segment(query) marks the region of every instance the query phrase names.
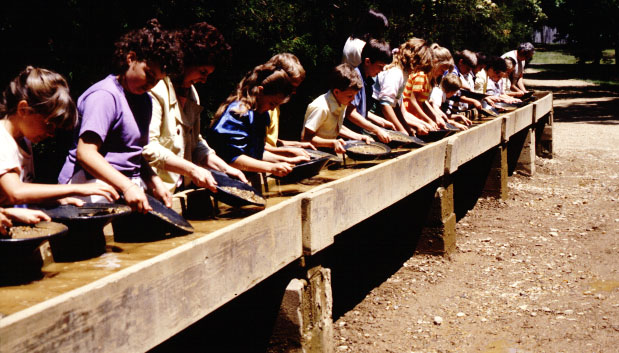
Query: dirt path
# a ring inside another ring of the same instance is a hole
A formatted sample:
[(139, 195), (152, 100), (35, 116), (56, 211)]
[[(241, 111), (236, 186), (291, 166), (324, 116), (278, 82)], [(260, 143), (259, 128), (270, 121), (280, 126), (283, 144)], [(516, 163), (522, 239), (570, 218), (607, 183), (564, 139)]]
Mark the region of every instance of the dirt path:
[(619, 346), (619, 123), (619, 94), (586, 85), (549, 81), (530, 81), (544, 87), (558, 87), (555, 93), (554, 159), (536, 159), (537, 173), (532, 177), (515, 175), (509, 179), (510, 195), (508, 200), (483, 199), (457, 224), (458, 248), (449, 258), (416, 255), (385, 282), (375, 288), (351, 310), (339, 317), (335, 323), (336, 352), (616, 352)]

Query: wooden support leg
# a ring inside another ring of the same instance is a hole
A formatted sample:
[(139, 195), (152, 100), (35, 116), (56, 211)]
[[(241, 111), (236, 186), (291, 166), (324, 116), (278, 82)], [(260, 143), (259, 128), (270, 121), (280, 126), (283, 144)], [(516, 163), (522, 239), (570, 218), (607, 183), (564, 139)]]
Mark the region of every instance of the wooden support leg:
[(293, 279), (289, 284), (284, 295), (270, 344), (269, 352), (317, 353), (322, 352), (333, 352), (334, 348), (333, 333), (332, 308), (331, 275), (330, 270), (317, 266), (307, 270), (307, 279)]
[(535, 134), (533, 130), (529, 129), (522, 149), (518, 160), (516, 166), (516, 170), (522, 174), (532, 176), (535, 172)]
[(482, 195), (503, 199), (507, 199), (508, 195), (508, 190), (507, 181), (508, 177), (507, 154), (507, 149), (505, 145), (496, 146), (496, 152), (494, 155), (492, 164)]
[(455, 224), (456, 226), (456, 216), (454, 212), (454, 207), (453, 184), (449, 175), (444, 178), (443, 185), (437, 188), (431, 206), (426, 225), (422, 230), (420, 239), (416, 250), (421, 253), (445, 254), (451, 252), (455, 249), (456, 241)]
[(543, 158), (547, 158), (551, 159), (553, 156), (553, 112), (551, 111), (546, 118), (540, 119), (536, 128), (536, 136), (538, 137), (536, 147), (536, 155)]

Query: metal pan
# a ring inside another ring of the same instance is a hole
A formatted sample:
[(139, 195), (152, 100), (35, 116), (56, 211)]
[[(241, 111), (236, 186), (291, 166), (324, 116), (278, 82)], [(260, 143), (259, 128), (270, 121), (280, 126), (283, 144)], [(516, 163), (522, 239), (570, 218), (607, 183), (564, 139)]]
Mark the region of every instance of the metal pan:
[(460, 91), (461, 95), (467, 97), (475, 99), (480, 101), (489, 96), (489, 95), (477, 92), (461, 89)]
[(292, 183), (297, 182), (301, 180), (309, 178), (318, 174), (323, 167), (329, 162), (330, 158), (331, 157), (325, 156), (313, 159), (307, 162), (302, 163), (295, 165), (290, 173), (285, 176), (281, 177), (275, 177), (286, 183)]
[(445, 131), (446, 130), (448, 130), (456, 132), (461, 131), (458, 127), (452, 124), (447, 122), (446, 125)]
[(40, 222), (33, 225), (16, 224), (11, 228), (20, 227), (35, 228), (39, 231), (43, 231), (47, 234), (29, 238), (0, 238), (0, 262), (10, 262), (16, 259), (25, 258), (32, 255), (44, 241), (66, 234), (68, 230), (68, 226), (55, 222)]
[(124, 217), (120, 217), (113, 220), (114, 239), (118, 242), (141, 242), (157, 240), (172, 236), (191, 234), (195, 229), (183, 217), (173, 210), (167, 207), (153, 196), (146, 194), (148, 201), (153, 210), (145, 214), (133, 212)]
[[(427, 145), (424, 141), (415, 136), (410, 136), (398, 131), (383, 129), (391, 138), (391, 141), (387, 144), (390, 148), (394, 148), (407, 146), (412, 147), (421, 147)], [(376, 141), (379, 138), (373, 133), (366, 130), (365, 129), (365, 133), (373, 137)]]
[(310, 155), (312, 159), (324, 157), (326, 156), (329, 157), (329, 161), (335, 163), (339, 164), (343, 163), (343, 159), (340, 156), (326, 152), (320, 150), (306, 149), (305, 149)]
[(83, 225), (89, 227), (89, 229), (102, 227), (108, 223), (114, 218), (120, 216), (128, 214), (132, 210), (129, 206), (120, 204), (110, 203), (87, 203), (82, 206), (68, 205), (63, 205), (48, 209), (42, 208), (40, 209), (50, 216), (53, 220), (66, 225), (71, 229), (74, 227)]
[(456, 131), (452, 130), (442, 129), (443, 130), (430, 131), (425, 135), (420, 135), (419, 137), (423, 140), (428, 143), (438, 141), (454, 133)]
[[(214, 198), (231, 206), (238, 207), (248, 205), (265, 206), (266, 200), (262, 197), (258, 191), (248, 184), (244, 183), (237, 179), (231, 178), (226, 174), (218, 171), (210, 170), (217, 183), (217, 193), (212, 194)], [(240, 190), (235, 193), (234, 189)]]
[[(367, 161), (372, 160), (389, 155), (391, 152), (391, 148), (383, 143), (378, 142), (374, 142), (367, 144), (366, 142), (353, 140), (354, 141), (347, 141), (345, 145), (346, 155), (352, 159), (362, 161)], [(364, 147), (369, 147), (377, 151), (361, 151)]]

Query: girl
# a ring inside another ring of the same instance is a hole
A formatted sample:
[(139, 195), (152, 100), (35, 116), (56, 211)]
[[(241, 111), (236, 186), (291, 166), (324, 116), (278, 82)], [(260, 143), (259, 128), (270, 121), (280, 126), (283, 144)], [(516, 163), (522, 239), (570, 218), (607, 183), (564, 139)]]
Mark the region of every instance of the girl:
[(75, 184), (97, 182), (109, 184), (122, 192), (127, 203), (137, 212), (146, 212), (151, 210), (144, 192), (145, 187), (168, 206), (171, 206), (171, 195), (162, 182), (142, 157), (142, 149), (148, 140), (148, 132), (152, 111), (151, 97), (146, 93), (173, 68), (180, 68), (178, 45), (170, 34), (162, 30), (156, 20), (151, 20), (147, 27), (127, 33), (116, 44), (115, 56), (117, 67), (116, 73), (108, 76), (92, 86), (78, 98), (78, 109), (81, 119), (73, 147), (67, 157), (59, 178), (59, 182)]
[[(278, 138), (279, 132), (280, 109), (278, 107), (269, 111), (270, 119), (270, 123), (267, 128), (265, 150), (273, 153), (282, 154), (286, 154), (299, 157), (309, 158), (309, 154), (302, 148), (316, 149), (311, 143), (307, 142), (283, 140)], [(283, 69), (290, 77), (294, 95), (297, 87), (302, 83), (305, 78), (305, 71), (298, 58), (294, 55), (290, 53), (280, 53), (272, 57), (268, 62), (273, 64), (277, 67)]]
[(209, 75), (229, 56), (230, 48), (218, 30), (205, 22), (200, 22), (176, 33), (183, 55), (183, 72), (173, 78), (167, 76), (150, 91), (153, 101), (152, 117), (149, 130), (149, 143), (144, 147), (143, 156), (157, 172), (168, 190), (172, 193), (183, 184), (182, 176), (188, 177), (184, 180), (185, 187), (191, 182), (199, 187), (204, 187), (216, 192), (216, 182), (206, 167), (221, 171), (247, 182), (247, 180), (241, 171), (225, 163), (208, 145), (200, 133), (200, 115), (202, 109), (194, 84), (199, 82), (204, 83)]
[(98, 195), (110, 201), (119, 197), (117, 191), (106, 185), (61, 185), (35, 184), (31, 142), (36, 143), (54, 135), (56, 129), (70, 129), (76, 124), (76, 110), (65, 79), (60, 75), (49, 70), (29, 66), (16, 77), (3, 92), (0, 107), (0, 147), (0, 205), (15, 205), (33, 203), (58, 202), (62, 204), (70, 203), (82, 206), (83, 202), (68, 196), (79, 196)]
[(425, 40), (418, 38), (412, 38), (401, 45), (394, 54), (392, 63), (386, 66), (383, 71), (379, 73), (375, 84), (373, 88), (373, 99), (377, 100), (380, 105), (383, 117), (392, 123), (398, 131), (408, 134), (415, 135), (415, 131), (420, 134), (426, 134), (430, 129), (429, 125), (417, 119), (401, 107), (400, 103), (407, 79), (410, 73), (415, 71), (418, 66), (430, 61), (429, 52)]
[(434, 43), (429, 48), (431, 61), (419, 66), (417, 70), (409, 76), (403, 95), (404, 99), (404, 107), (408, 113), (413, 115), (431, 126), (433, 131), (446, 126), (443, 114), (434, 110), (431, 104), (427, 103), (433, 87), (437, 85), (437, 80), (446, 71), (450, 71), (453, 66), (453, 59), (449, 50)]
[(256, 67), (243, 78), (235, 90), (219, 108), (215, 114), (212, 126), (209, 132), (208, 139), (213, 147), (222, 158), (233, 166), (245, 171), (254, 172), (267, 172), (279, 176), (284, 176), (292, 170), (292, 163), (284, 162), (282, 157), (264, 150), (266, 129), (270, 119), (267, 111), (274, 109), (287, 101), (293, 90), (290, 77), (284, 69), (278, 67), (272, 63), (266, 63)]

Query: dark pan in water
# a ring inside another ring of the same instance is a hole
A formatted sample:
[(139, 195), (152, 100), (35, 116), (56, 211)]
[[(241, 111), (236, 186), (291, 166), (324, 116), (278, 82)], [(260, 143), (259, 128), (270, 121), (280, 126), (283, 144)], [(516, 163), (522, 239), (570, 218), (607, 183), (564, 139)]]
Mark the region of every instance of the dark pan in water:
[(430, 131), (428, 134), (424, 135), (420, 135), (419, 138), (420, 138), (426, 142), (431, 143), (429, 142), (434, 142), (446, 137), (454, 133), (454, 131), (453, 130), (449, 130), (443, 129), (444, 130)]
[(331, 162), (340, 164), (343, 163), (343, 159), (337, 155), (319, 150), (308, 149), (304, 149), (311, 155), (309, 156), (313, 159), (324, 157), (326, 156), (329, 157), (329, 161)]
[[(415, 136), (410, 136), (398, 131), (384, 129), (385, 132), (390, 136), (391, 140), (387, 145), (391, 148), (395, 148), (403, 146), (420, 147), (426, 145), (424, 141), (420, 139)], [(364, 132), (378, 141), (378, 137), (374, 133), (367, 131)]]
[(218, 184), (217, 187), (217, 193), (213, 194), (213, 197), (222, 202), (232, 206), (238, 207), (248, 205), (265, 206), (266, 200), (261, 196), (259, 192), (250, 185), (242, 182), (239, 180), (230, 177), (226, 174), (218, 171), (210, 170), (214, 178)]
[(367, 161), (372, 160), (389, 155), (391, 152), (391, 148), (383, 143), (377, 142), (373, 142), (368, 144), (363, 141), (347, 141), (345, 145), (346, 155), (355, 160), (363, 161)]
[(190, 223), (175, 211), (167, 207), (160, 201), (154, 197), (146, 194), (148, 201), (153, 210), (145, 214), (133, 212), (124, 217), (120, 217), (112, 222), (114, 233), (114, 239), (118, 242), (141, 242), (157, 240), (172, 236), (191, 234), (194, 230)]
[(45, 241), (66, 234), (68, 230), (68, 226), (54, 222), (40, 222), (34, 225), (16, 224), (9, 229), (10, 234), (13, 233), (13, 237), (9, 238), (0, 237), (0, 261), (5, 262), (20, 258), (29, 256)]
[(454, 132), (460, 131), (460, 129), (454, 125), (450, 123), (446, 123), (446, 127), (445, 130), (455, 131)]
[(290, 173), (285, 176), (281, 177), (275, 177), (280, 179), (283, 183), (293, 183), (305, 179), (309, 178), (318, 174), (323, 167), (329, 162), (330, 158), (331, 157), (325, 156), (319, 158), (313, 159), (307, 162), (302, 163), (295, 165)]

